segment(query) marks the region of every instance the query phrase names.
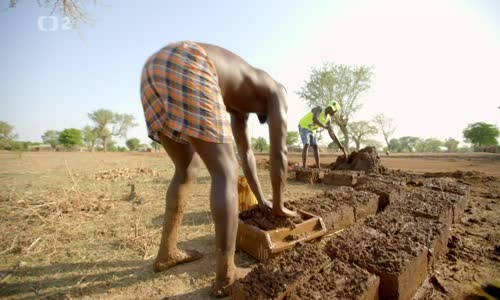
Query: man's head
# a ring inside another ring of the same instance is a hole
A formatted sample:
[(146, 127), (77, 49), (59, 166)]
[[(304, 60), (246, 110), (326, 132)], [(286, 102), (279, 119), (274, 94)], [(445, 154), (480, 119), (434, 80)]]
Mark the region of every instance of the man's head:
[(328, 115), (333, 116), (339, 109), (340, 111), (340, 105), (335, 101), (331, 101), (327, 107), (325, 109), (325, 115)]
[(325, 115), (328, 115), (333, 116), (335, 112), (336, 111), (334, 111), (332, 106), (327, 106), (325, 109)]

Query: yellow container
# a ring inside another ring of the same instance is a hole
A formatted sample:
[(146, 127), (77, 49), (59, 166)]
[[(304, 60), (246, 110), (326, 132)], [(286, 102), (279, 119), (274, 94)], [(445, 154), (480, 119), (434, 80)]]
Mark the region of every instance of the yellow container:
[(251, 189), (245, 177), (244, 176), (240, 176), (238, 180), (238, 191), (239, 211), (240, 213), (249, 209), (258, 204), (258, 203), (255, 196), (251, 190)]

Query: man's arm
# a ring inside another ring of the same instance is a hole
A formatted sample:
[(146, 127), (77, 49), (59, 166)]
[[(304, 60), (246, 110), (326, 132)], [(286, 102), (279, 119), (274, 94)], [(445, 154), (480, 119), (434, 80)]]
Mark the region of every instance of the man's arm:
[(271, 180), (273, 193), (273, 212), (275, 215), (288, 216), (294, 216), (297, 214), (289, 210), (284, 207), (284, 199), (283, 194), (286, 182), (287, 174), (287, 148), (286, 144), (287, 124), (287, 110), (286, 95), (284, 90), (280, 89), (272, 95), (273, 99), (269, 103), (270, 107), (268, 109), (268, 120), (270, 139)]
[(247, 122), (248, 120), (248, 114), (231, 114), (231, 122), (233, 134), (241, 158), (243, 171), (245, 176), (252, 191), (256, 197), (258, 202), (261, 207), (267, 207), (271, 208), (271, 204), (264, 196), (257, 175), (256, 163), (254, 154), (251, 148), (251, 144), (248, 132)]
[(343, 152), (345, 157), (347, 157), (347, 154), (344, 148), (336, 136), (333, 130), (331, 123), (331, 121), (329, 121), (326, 126), (326, 128), (331, 138), (339, 147)]
[(326, 125), (322, 123), (319, 119), (319, 115), (321, 114), (322, 110), (322, 108), (318, 106), (312, 109), (313, 117), (313, 123), (316, 125), (321, 126), (319, 127), (327, 129)]

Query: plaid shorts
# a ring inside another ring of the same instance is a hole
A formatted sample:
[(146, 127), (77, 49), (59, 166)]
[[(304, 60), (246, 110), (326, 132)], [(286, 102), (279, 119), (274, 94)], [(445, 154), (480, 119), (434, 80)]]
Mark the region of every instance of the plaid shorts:
[(160, 143), (159, 134), (160, 132), (179, 143), (187, 143), (186, 135), (208, 142), (215, 143), (232, 143), (232, 133), (230, 121), (221, 93), (218, 83), (218, 76), (214, 64), (208, 57), (204, 49), (194, 42), (178, 42), (165, 47), (150, 57), (144, 67), (141, 80), (141, 98), (148, 130), (148, 137)]

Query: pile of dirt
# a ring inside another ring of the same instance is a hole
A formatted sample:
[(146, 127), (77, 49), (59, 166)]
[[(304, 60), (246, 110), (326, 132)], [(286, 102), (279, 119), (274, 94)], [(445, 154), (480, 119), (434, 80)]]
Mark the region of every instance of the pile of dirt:
[(244, 278), (236, 282), (234, 288), (238, 294), (246, 299), (281, 299), (287, 291), (295, 285), (303, 284), (312, 275), (320, 271), (319, 270), (331, 261), (327, 255), (316, 247), (310, 244), (299, 244), (295, 247), (288, 250), (281, 255), (272, 259), (266, 264), (260, 263)]
[(90, 177), (90, 179), (101, 181), (99, 180), (109, 180), (115, 182), (122, 180), (132, 180), (142, 176), (158, 176), (158, 172), (152, 169), (148, 168), (135, 168), (131, 169), (127, 168), (121, 169), (115, 169), (107, 171), (101, 171)]
[(279, 228), (295, 228), (296, 225), (305, 222), (300, 215), (296, 217), (291, 218), (285, 217), (281, 217), (273, 215), (271, 209), (267, 209), (263, 210), (258, 207), (240, 213), (239, 217), (245, 224), (255, 226), (265, 231), (272, 230)]
[(373, 147), (367, 147), (358, 151), (354, 151), (349, 155), (347, 159), (343, 156), (339, 156), (336, 161), (328, 166), (329, 169), (334, 170), (345, 170), (364, 171), (367, 173), (377, 173), (381, 174), (385, 173), (387, 169), (381, 165), (380, 158), (375, 148)]

